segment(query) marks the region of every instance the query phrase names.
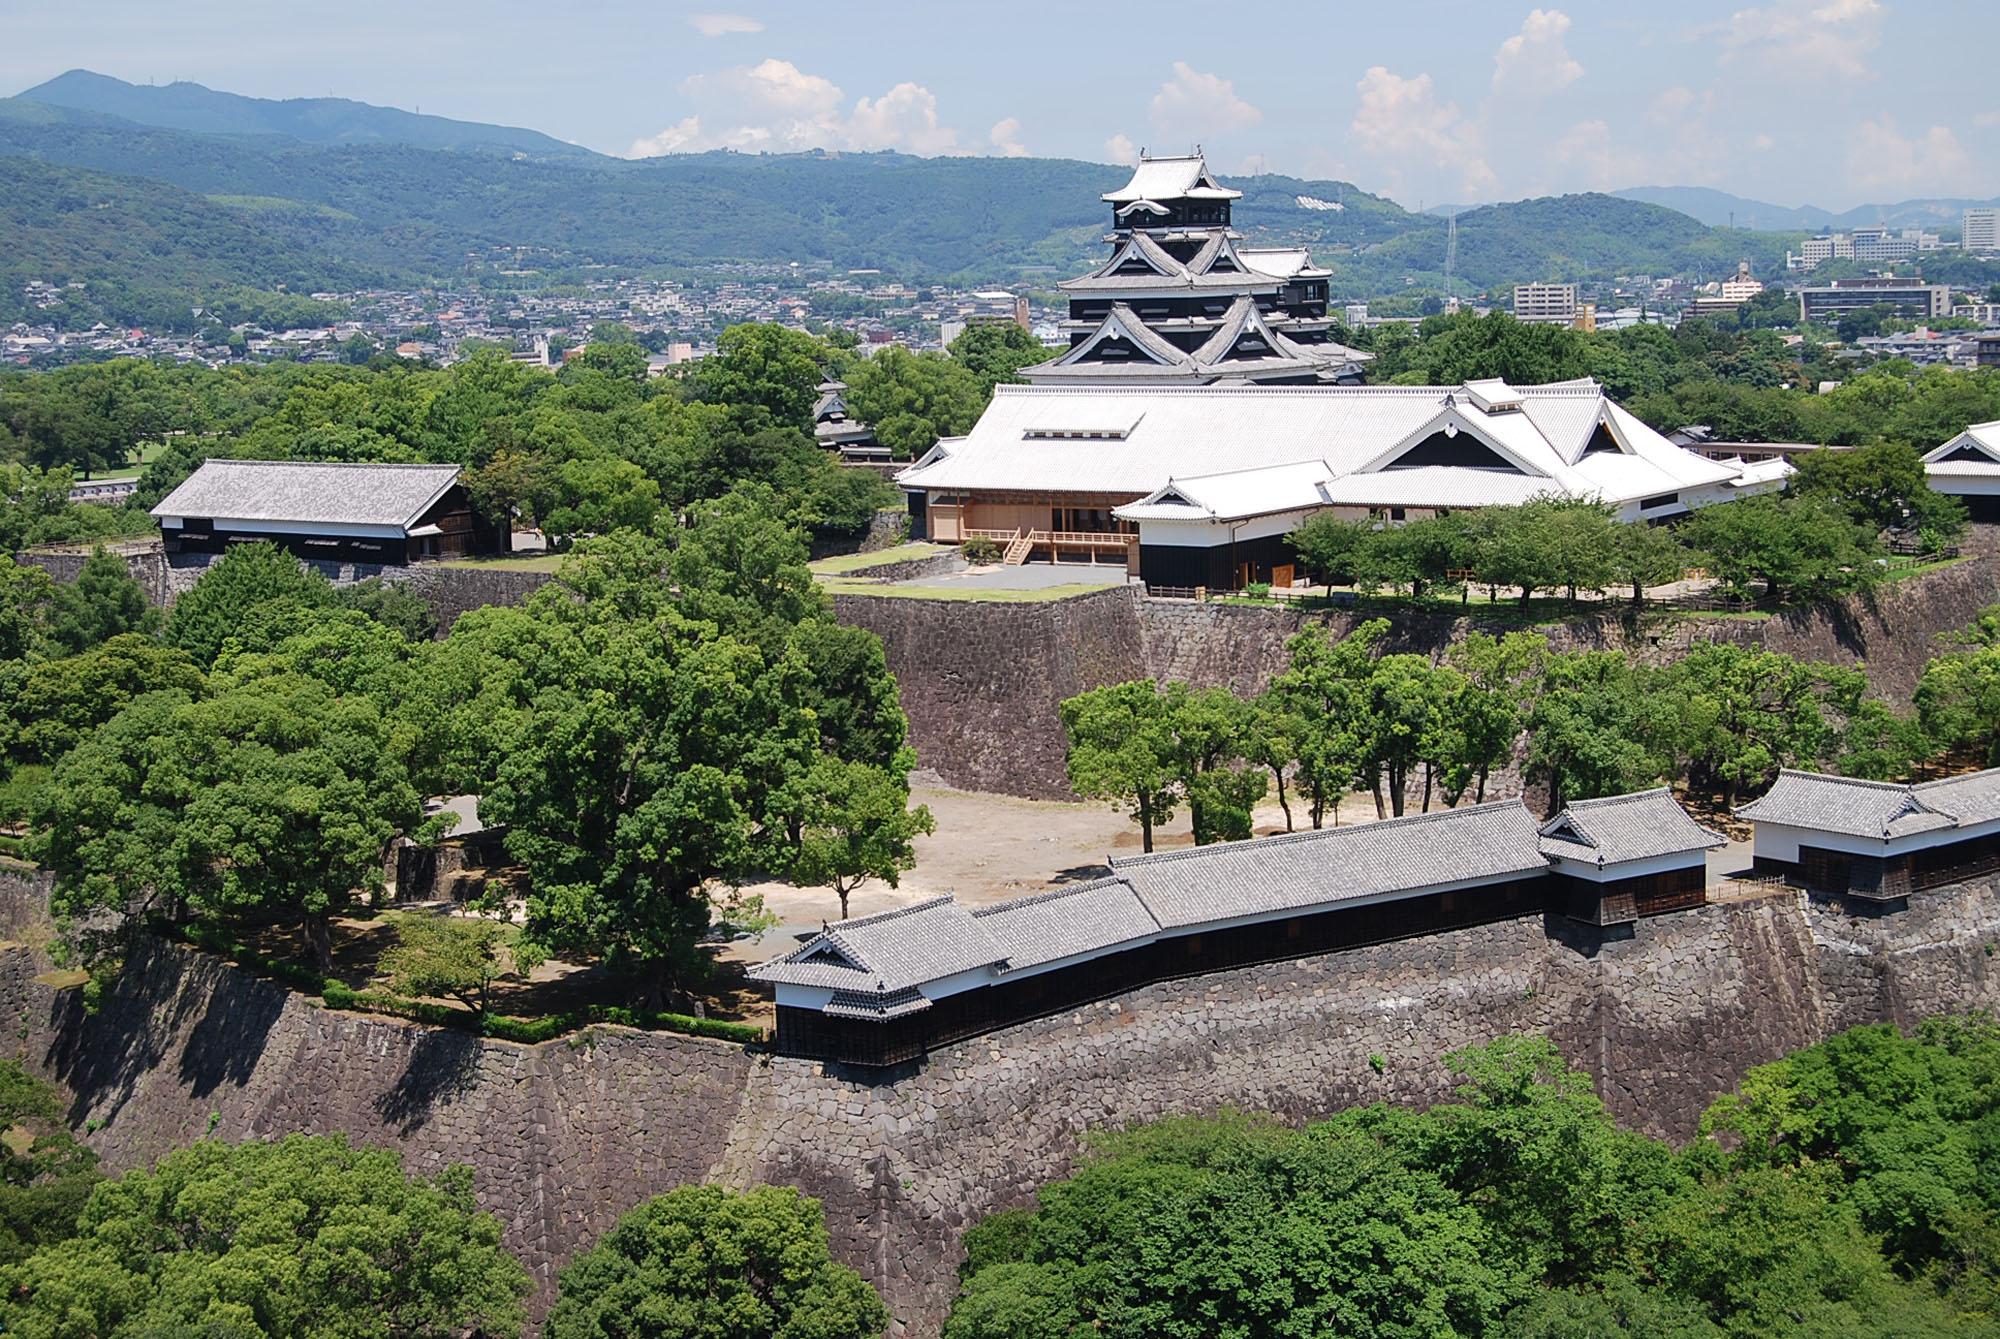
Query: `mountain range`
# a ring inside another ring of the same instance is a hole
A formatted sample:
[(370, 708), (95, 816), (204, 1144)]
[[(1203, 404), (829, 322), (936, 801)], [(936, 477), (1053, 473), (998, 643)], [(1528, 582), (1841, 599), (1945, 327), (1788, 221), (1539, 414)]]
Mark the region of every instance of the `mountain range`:
[[(699, 154), (631, 161), (597, 154), (529, 130), (462, 122), (337, 99), (264, 100), (181, 83), (148, 87), (75, 70), (0, 103), (0, 160), (14, 159), (5, 200), (10, 246), (0, 250), (0, 321), (20, 318), (26, 280), (84, 281), (106, 295), (104, 319), (162, 321), (213, 300), (214, 287), (308, 291), (357, 283), (485, 282), (514, 284), (599, 278), (602, 268), (671, 273), (754, 265), (878, 270), (915, 281), (1000, 282), (1046, 289), (1100, 257), (1106, 217), (1098, 195), (1123, 181), (1126, 168), (1059, 159), (921, 158), (891, 153)], [(1458, 215), (1454, 291), (1494, 291), (1523, 280), (1599, 280), (1621, 275), (1722, 275), (1742, 259), (1768, 274), (1798, 234), (1719, 229), (1661, 203), (1591, 193), (1472, 208)], [(1267, 175), (1238, 178), (1237, 226), (1257, 243), (1307, 245), (1333, 271), (1335, 296), (1352, 298), (1443, 286), (1448, 224), (1346, 183)]]
[(1740, 197), (1712, 188), (1646, 186), (1613, 192), (1617, 197), (1672, 208), (1710, 226), (1778, 230), (1844, 230), (1870, 226), (1938, 228), (1942, 225), (1957, 230), (1965, 208), (2000, 205), (2000, 199), (1924, 198), (1881, 204), (1865, 204), (1839, 213), (1810, 205), (1790, 207)]
[(191, 81), (160, 85), (139, 85), (78, 68), (22, 92), (20, 99), (81, 111), (94, 112), (145, 125), (200, 133), (282, 135), (305, 143), (335, 145), (396, 144), (443, 150), (513, 153), (546, 158), (596, 157), (590, 150), (532, 130), (461, 121), (337, 98), (261, 99), (213, 90)]

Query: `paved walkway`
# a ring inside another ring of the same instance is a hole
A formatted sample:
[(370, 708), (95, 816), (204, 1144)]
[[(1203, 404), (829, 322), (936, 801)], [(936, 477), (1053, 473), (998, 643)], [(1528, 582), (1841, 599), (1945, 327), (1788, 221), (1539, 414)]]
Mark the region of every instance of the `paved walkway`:
[(970, 568), (962, 572), (913, 578), (908, 581), (890, 584), (952, 589), (1032, 591), (1080, 584), (1114, 586), (1125, 584), (1127, 579), (1123, 564), (1096, 564), (1030, 562), (1019, 566), (989, 565)]

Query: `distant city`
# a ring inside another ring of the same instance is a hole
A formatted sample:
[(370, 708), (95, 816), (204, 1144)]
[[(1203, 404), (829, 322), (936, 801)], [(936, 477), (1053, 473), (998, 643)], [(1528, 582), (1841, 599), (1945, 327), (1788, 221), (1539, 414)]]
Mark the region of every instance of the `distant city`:
[[(52, 318), (17, 322), (0, 334), (0, 361), (22, 367), (47, 367), (114, 356), (143, 356), (216, 366), (269, 361), (364, 362), (379, 353), (446, 366), (482, 344), (504, 346), (520, 360), (554, 366), (611, 327), (623, 327), (648, 349), (655, 374), (713, 353), (717, 336), (733, 323), (768, 322), (851, 335), (863, 351), (895, 345), (921, 350), (944, 348), (970, 324), (1011, 320), (1054, 349), (1064, 345), (1066, 303), (1055, 293), (915, 284), (864, 269), (807, 278), (791, 267), (745, 265), (710, 276), (668, 281), (626, 277), (544, 291), (492, 292), (469, 287), (315, 292), (310, 297), (348, 309), (345, 318), (324, 324), (274, 330), (241, 323), (189, 333), (97, 324), (86, 330), (67, 329), (54, 315), (71, 287), (34, 279), (22, 286), (23, 304)], [(1531, 282), (1471, 299), (1400, 293), (1336, 306), (1339, 324), (1355, 331), (1454, 311), (1509, 311), (1520, 320), (1601, 331), (1730, 314), (1768, 293), (1784, 292), (1800, 324), (1833, 326), (1846, 314), (1871, 311), (1904, 329), (1856, 335), (1848, 352), (1859, 359), (1891, 357), (1968, 367), (1999, 365), (2000, 208), (1966, 209), (1960, 241), (1919, 229), (1859, 228), (1809, 237), (1786, 255), (1785, 272), (1759, 277), (1745, 261), (1729, 279), (1704, 283), (1678, 277), (1631, 276), (1603, 284)], [(1944, 251), (1982, 257), (1994, 270), (1993, 286), (1954, 286), (1886, 272)], [(1815, 272), (1844, 264), (1844, 271), (1878, 269), (1815, 281)]]

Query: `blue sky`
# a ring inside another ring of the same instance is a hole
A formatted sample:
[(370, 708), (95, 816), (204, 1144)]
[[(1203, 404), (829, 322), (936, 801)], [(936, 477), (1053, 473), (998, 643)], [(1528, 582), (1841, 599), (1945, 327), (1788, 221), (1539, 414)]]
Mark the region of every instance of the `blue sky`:
[(2000, 101), (1986, 72), (2000, 44), (2000, 6), (1986, 0), (1685, 0), (1670, 4), (1577, 0), (1551, 5), (1433, 0), (1264, 3), (826, 0), (539, 0), (349, 0), (332, 6), (167, 0), (0, 0), (0, 89), (15, 91), (78, 65), (139, 82), (183, 78), (260, 97), (338, 95), (469, 119), (527, 125), (608, 153), (639, 154), (706, 149), (891, 148), (920, 153), (1023, 153), (1112, 161), (1202, 142), (1219, 168), (1341, 178), (1415, 206), (1647, 184), (1708, 185), (1779, 203), (1840, 207), (1912, 196), (2000, 194)]

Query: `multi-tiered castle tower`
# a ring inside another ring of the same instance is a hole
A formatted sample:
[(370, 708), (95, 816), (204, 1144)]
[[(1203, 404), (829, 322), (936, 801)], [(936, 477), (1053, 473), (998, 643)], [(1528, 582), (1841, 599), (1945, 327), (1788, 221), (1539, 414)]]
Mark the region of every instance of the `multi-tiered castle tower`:
[(1369, 355), (1330, 341), (1327, 310), (1329, 271), (1314, 266), (1306, 248), (1249, 248), (1231, 225), (1231, 206), (1242, 194), (1215, 181), (1198, 149), (1192, 156), (1142, 157), (1129, 183), (1101, 197), (1111, 206), (1110, 258), (1095, 271), (1060, 285), (1069, 297), (1068, 350), (1053, 360), (1023, 370), (1030, 383), (1082, 385), (1251, 383), (1266, 384), (1358, 383)]

